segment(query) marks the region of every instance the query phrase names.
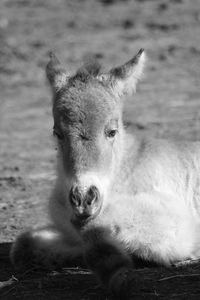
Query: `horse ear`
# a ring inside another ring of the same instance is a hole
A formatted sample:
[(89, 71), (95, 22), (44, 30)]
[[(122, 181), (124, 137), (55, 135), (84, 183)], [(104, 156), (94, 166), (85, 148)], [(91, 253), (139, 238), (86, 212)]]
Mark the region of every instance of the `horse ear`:
[(146, 55), (143, 49), (139, 49), (141, 50), (130, 60), (124, 64), (118, 67), (116, 67), (110, 70), (110, 72), (106, 74), (102, 74), (99, 76), (99, 80), (106, 83), (111, 86), (114, 91), (115, 92), (120, 95), (127, 94), (131, 94), (134, 90), (135, 92), (137, 82), (141, 79), (143, 72), (145, 64), (146, 59)]
[(65, 70), (61, 65), (61, 64), (54, 53), (55, 52), (50, 52), (49, 55), (50, 59), (46, 67), (46, 75), (54, 92), (58, 91), (59, 90), (66, 84), (67, 80), (67, 74)]

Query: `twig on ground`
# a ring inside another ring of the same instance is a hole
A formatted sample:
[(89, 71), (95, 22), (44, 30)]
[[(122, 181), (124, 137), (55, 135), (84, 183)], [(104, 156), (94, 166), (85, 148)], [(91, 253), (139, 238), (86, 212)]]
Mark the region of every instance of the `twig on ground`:
[(200, 278), (200, 274), (187, 274), (189, 275), (185, 274), (178, 274), (176, 275), (175, 275), (167, 277), (162, 278), (158, 280), (159, 282), (162, 281), (168, 280), (176, 278), (192, 277), (196, 277), (199, 276)]
[(0, 289), (13, 284), (14, 283), (18, 282), (18, 279), (14, 276), (12, 274), (12, 277), (6, 281), (4, 281), (0, 282)]
[(180, 261), (178, 262), (173, 264), (173, 266), (178, 268), (183, 266), (192, 265), (200, 263), (200, 259), (189, 259), (184, 261)]

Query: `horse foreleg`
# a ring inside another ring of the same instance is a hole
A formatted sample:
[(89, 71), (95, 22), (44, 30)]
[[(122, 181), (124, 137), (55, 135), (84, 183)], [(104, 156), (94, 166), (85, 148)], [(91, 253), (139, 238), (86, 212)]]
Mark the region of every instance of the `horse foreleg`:
[(73, 237), (66, 235), (59, 231), (53, 226), (39, 228), (38, 229), (27, 231), (18, 236), (11, 249), (10, 257), (12, 262), (17, 269), (26, 269), (37, 266), (41, 266), (48, 269), (53, 269), (62, 267), (67, 266), (84, 265), (83, 261), (82, 246), (80, 240), (73, 239)]

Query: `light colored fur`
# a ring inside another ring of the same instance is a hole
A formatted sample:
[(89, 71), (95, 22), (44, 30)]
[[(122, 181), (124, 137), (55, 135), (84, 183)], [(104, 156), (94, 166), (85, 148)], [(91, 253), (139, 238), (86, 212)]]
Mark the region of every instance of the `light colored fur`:
[[(96, 219), (89, 224), (87, 228), (98, 226), (106, 227), (111, 229), (113, 237), (130, 253), (134, 253), (145, 259), (166, 264), (190, 258), (193, 259), (200, 256), (200, 238), (199, 234), (200, 224), (200, 187), (199, 183), (200, 165), (200, 143), (188, 143), (180, 144), (176, 142), (171, 142), (163, 140), (142, 140), (139, 138), (127, 136), (125, 140), (126, 149), (124, 149), (124, 156), (118, 166), (118, 171), (112, 179), (112, 183), (104, 199), (102, 212)], [(59, 195), (55, 190), (55, 195), (51, 198), (50, 204), (52, 217), (54, 221), (61, 230), (69, 229), (73, 231), (70, 221), (70, 209), (63, 210), (62, 201), (63, 196), (65, 200), (68, 195), (62, 195), (59, 203)], [(117, 225), (119, 228), (119, 233), (114, 232)], [(63, 181), (63, 179), (58, 178), (58, 182)]]
[[(87, 97), (92, 97), (87, 104), (95, 103), (97, 110), (98, 118), (95, 122), (99, 122), (96, 131), (93, 143), (86, 149), (87, 142), (77, 142), (77, 134), (80, 127), (70, 129), (70, 136), (73, 150), (68, 149), (64, 142), (59, 142), (58, 173), (56, 184), (49, 202), (50, 213), (55, 229), (47, 228), (30, 233), (32, 239), (38, 241), (39, 247), (52, 254), (62, 252), (64, 259), (85, 254), (92, 243), (101, 242), (102, 235), (89, 236), (96, 229), (105, 232), (105, 241), (120, 250), (122, 254), (134, 255), (145, 260), (168, 265), (174, 262), (187, 259), (198, 258), (200, 254), (200, 143), (182, 142), (150, 139), (136, 134), (127, 134), (121, 123), (122, 106), (120, 98), (134, 89), (138, 80), (141, 76), (146, 56), (142, 52), (138, 56), (124, 65), (120, 71), (113, 69), (110, 73), (97, 75), (97, 79), (104, 85), (95, 82), (84, 86), (78, 83), (80, 88), (69, 88), (70, 94), (61, 94), (61, 104), (57, 104), (58, 100), (54, 99), (54, 118), (56, 126), (64, 128), (63, 121), (58, 118), (60, 112), (70, 103), (70, 107), (76, 104), (76, 114), (85, 109), (81, 106)], [(96, 186), (100, 192), (103, 207), (98, 215), (79, 230), (72, 225), (71, 220), (74, 211), (69, 201), (69, 191), (74, 182), (81, 188), (84, 194), (91, 185)], [(95, 137), (99, 134), (98, 126), (109, 121), (109, 118), (118, 118), (119, 123), (118, 134), (110, 145), (108, 141)], [(66, 86), (66, 82), (59, 78), (65, 78), (63, 70), (59, 73), (59, 65), (56, 60), (56, 73), (52, 72), (52, 60), (48, 71), (51, 83), (56, 92)], [(64, 155), (67, 151), (73, 155), (77, 154), (79, 170), (75, 164), (76, 171), (69, 172), (66, 167), (73, 163)], [(20, 246), (16, 243), (12, 251), (12, 256), (15, 263), (16, 253), (20, 251)], [(92, 161), (92, 154), (100, 152), (99, 158)], [(73, 102), (70, 97), (77, 97), (77, 103)], [(87, 115), (88, 123), (93, 115)], [(79, 145), (79, 152), (73, 145)], [(89, 167), (81, 167), (82, 162)], [(90, 126), (95, 128), (95, 123)], [(105, 160), (108, 154), (109, 159)]]

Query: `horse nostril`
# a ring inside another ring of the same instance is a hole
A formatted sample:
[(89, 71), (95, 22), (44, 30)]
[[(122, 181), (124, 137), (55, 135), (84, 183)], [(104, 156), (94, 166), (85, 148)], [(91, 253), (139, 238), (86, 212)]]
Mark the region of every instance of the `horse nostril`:
[(72, 187), (69, 194), (69, 198), (72, 205), (77, 207), (81, 205), (81, 197), (82, 197), (80, 192), (77, 186), (73, 187)]
[(86, 200), (86, 204), (89, 206), (93, 204), (97, 199), (98, 201), (99, 196), (99, 192), (96, 186), (91, 186), (87, 192), (85, 202)]

